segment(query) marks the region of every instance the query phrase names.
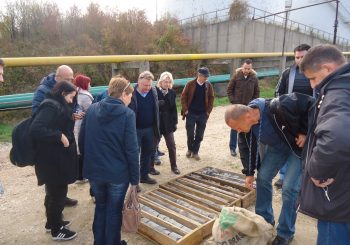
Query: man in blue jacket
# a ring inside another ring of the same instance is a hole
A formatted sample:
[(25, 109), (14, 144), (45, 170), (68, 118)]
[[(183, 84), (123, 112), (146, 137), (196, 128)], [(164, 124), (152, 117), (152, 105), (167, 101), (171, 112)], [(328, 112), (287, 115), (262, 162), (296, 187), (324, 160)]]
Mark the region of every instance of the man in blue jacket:
[(151, 167), (151, 155), (154, 153), (155, 147), (154, 143), (156, 138), (160, 139), (159, 122), (159, 105), (157, 91), (152, 85), (154, 77), (152, 73), (148, 71), (144, 71), (139, 75), (138, 82), (133, 93), (132, 99), (129, 107), (135, 112), (136, 118), (136, 124), (138, 143), (140, 150), (140, 183), (155, 184), (158, 182), (149, 176), (149, 174), (156, 175), (160, 174), (158, 171)]
[(349, 125), (350, 119), (350, 67), (341, 51), (335, 46), (326, 44), (313, 47), (309, 51), (305, 56), (301, 64), (301, 69), (310, 80), (311, 86), (319, 93), (317, 101), (310, 111), (309, 116), (309, 131), (306, 145), (305, 156), (303, 164), (304, 169), (304, 173), (301, 191), (300, 207), (300, 211), (314, 218), (318, 219), (318, 232), (317, 245), (345, 245), (350, 244), (350, 129)]
[[(237, 131), (245, 135), (245, 140), (239, 141), (239, 147), (241, 159), (244, 168), (242, 172), (246, 175), (245, 185), (251, 189), (253, 188), (254, 176), (254, 171), (256, 167), (258, 171), (256, 182), (256, 189), (257, 193), (255, 213), (262, 216), (269, 223), (274, 225), (275, 221), (272, 206), (272, 180), (283, 165), (288, 160), (289, 164), (282, 192), (282, 198), (283, 202), (278, 222), (277, 231), (277, 235), (272, 244), (275, 245), (286, 245), (290, 243), (294, 236), (295, 231), (296, 211), (296, 203), (300, 187), (302, 171), (301, 162), (301, 152), (307, 131), (307, 113), (314, 100), (311, 96), (295, 93), (288, 95), (283, 95), (270, 101), (260, 98), (251, 101), (248, 105), (236, 104), (227, 108), (225, 115), (225, 119), (228, 126)], [(259, 164), (259, 149), (260, 143), (264, 144), (266, 148), (263, 155), (261, 164)]]

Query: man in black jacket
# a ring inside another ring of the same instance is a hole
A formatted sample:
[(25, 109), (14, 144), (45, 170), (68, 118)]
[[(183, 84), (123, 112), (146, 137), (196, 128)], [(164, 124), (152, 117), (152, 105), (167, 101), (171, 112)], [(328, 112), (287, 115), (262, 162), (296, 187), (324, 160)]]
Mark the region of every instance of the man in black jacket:
[(350, 64), (346, 64), (346, 59), (337, 47), (330, 45), (319, 45), (310, 49), (302, 61), (300, 68), (310, 80), (311, 85), (319, 94), (318, 99), (309, 114), (309, 131), (306, 146), (306, 155), (304, 161), (304, 173), (302, 185), (300, 205), (300, 211), (314, 218), (318, 219), (318, 235), (317, 244), (322, 244), (326, 245), (335, 244), (349, 244), (350, 240), (350, 129), (349, 125), (350, 119)]
[[(304, 144), (305, 137), (307, 130), (307, 118), (308, 108), (313, 104), (313, 98), (305, 94), (294, 94), (284, 95), (271, 101), (260, 98), (251, 101), (248, 105), (236, 104), (231, 106), (226, 110), (225, 117), (227, 125), (241, 134), (239, 142), (240, 157), (244, 168), (242, 172), (246, 175), (245, 185), (252, 190), (253, 187), (255, 167), (258, 171), (256, 182), (257, 197), (255, 210), (257, 214), (262, 216), (268, 223), (274, 225), (275, 221), (272, 206), (272, 180), (276, 175), (279, 170), (287, 160), (291, 164), (286, 173), (286, 178), (282, 192), (282, 198), (283, 202), (277, 228), (277, 236), (272, 244), (275, 245), (288, 245), (293, 238), (295, 230), (296, 212), (296, 202), (300, 188), (302, 171), (301, 162), (301, 151)], [(259, 160), (257, 147), (262, 143), (267, 147), (262, 158), (262, 163), (259, 165)]]
[[(294, 64), (283, 72), (281, 77), (276, 87), (275, 95), (277, 97), (284, 94), (288, 94), (294, 92), (305, 94), (311, 96), (315, 95), (311, 87), (310, 82), (300, 70), (299, 66), (303, 58), (307, 52), (311, 47), (307, 44), (301, 44), (294, 48)], [(280, 171), (280, 179), (276, 181), (274, 185), (279, 188), (282, 188), (285, 173), (287, 170), (288, 163), (286, 163)]]

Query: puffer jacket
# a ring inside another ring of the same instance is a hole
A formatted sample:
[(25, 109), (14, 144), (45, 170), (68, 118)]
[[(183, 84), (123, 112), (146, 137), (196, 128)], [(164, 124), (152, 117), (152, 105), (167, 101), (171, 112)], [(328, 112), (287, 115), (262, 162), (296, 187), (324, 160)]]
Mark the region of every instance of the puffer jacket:
[(40, 105), (43, 100), (44, 100), (47, 93), (50, 92), (56, 83), (55, 77), (55, 73), (52, 73), (42, 79), (39, 86), (38, 87), (34, 93), (32, 103), (32, 116), (36, 112)]

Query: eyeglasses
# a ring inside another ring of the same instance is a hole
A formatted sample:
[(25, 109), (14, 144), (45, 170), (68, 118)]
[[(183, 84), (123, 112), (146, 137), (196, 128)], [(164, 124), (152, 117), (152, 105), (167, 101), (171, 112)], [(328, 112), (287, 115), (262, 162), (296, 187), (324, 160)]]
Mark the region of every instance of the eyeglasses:
[(126, 89), (130, 86), (130, 82), (129, 81), (123, 90), (124, 93)]

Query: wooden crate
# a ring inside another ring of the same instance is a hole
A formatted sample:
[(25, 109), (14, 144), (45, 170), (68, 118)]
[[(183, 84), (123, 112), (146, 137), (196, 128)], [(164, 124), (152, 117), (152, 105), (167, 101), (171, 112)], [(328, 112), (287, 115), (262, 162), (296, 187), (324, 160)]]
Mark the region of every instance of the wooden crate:
[[(204, 168), (202, 169), (171, 180), (159, 186), (159, 188), (142, 194), (139, 199), (142, 207), (142, 218), (139, 232), (159, 244), (174, 245), (192, 245), (199, 244), (203, 239), (211, 234), (212, 225), (224, 206), (248, 206), (249, 202), (256, 195), (253, 193), (249, 193), (245, 187), (231, 181), (218, 179), (218, 176), (213, 176), (207, 175), (208, 170), (218, 172), (224, 170)], [(236, 174), (226, 171), (225, 174), (229, 173)]]
[[(255, 203), (256, 195), (256, 190), (249, 190), (245, 185), (245, 175), (237, 173), (219, 169), (211, 167), (206, 167), (194, 172), (187, 175), (194, 176), (199, 176), (206, 182), (210, 183), (210, 184), (228, 191), (232, 191), (239, 195), (241, 200), (241, 207), (246, 208)], [(255, 187), (255, 182), (253, 186)]]

